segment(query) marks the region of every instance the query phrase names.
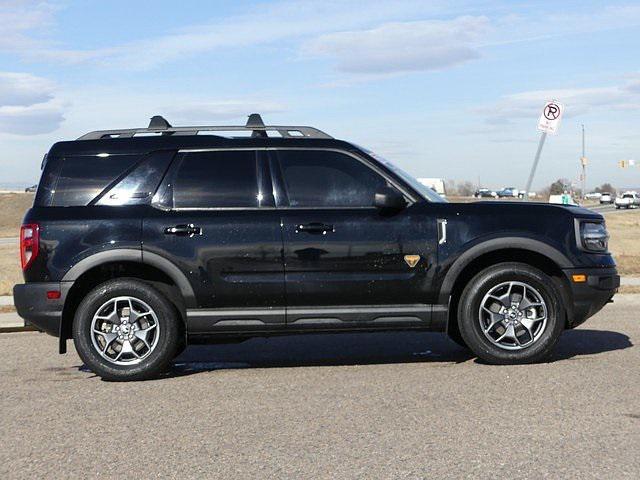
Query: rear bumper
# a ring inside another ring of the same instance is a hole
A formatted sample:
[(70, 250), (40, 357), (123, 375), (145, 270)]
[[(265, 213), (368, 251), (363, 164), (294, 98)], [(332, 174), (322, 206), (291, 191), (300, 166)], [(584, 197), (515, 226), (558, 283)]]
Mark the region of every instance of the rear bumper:
[[(28, 324), (32, 325), (38, 329), (55, 336), (60, 336), (60, 332), (64, 303), (70, 284), (66, 282), (48, 282), (44, 283), (31, 283), (15, 285), (13, 289), (14, 302), (18, 315), (24, 319)], [(61, 296), (57, 299), (47, 299), (47, 291), (61, 291)]]
[[(568, 325), (571, 328), (578, 326), (603, 308), (611, 299), (620, 285), (620, 278), (617, 272), (616, 268), (593, 268), (591, 269), (565, 269), (564, 273), (570, 286), (572, 298), (572, 304), (567, 309), (569, 314)], [(576, 274), (587, 275), (587, 281), (579, 283), (574, 282), (571, 276)]]

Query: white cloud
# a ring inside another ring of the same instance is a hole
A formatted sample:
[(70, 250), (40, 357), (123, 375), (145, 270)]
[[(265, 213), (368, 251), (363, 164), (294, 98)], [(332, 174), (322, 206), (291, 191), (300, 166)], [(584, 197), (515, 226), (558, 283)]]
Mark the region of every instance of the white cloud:
[(0, 72), (0, 133), (7, 133), (23, 135), (28, 135), (46, 133), (56, 130), (64, 119), (61, 104), (55, 98), (53, 84), (46, 79), (25, 73), (5, 72)]
[(45, 102), (52, 99), (54, 87), (52, 83), (48, 80), (25, 73), (4, 72), (0, 72), (0, 106), (22, 106)]
[(0, 38), (0, 50), (11, 51), (25, 51), (36, 48), (42, 48), (44, 44), (39, 33), (46, 27), (52, 24), (57, 7), (53, 3), (40, 0), (0, 0), (0, 24), (2, 28)]
[(467, 16), (449, 20), (401, 22), (388, 23), (372, 29), (325, 34), (310, 42), (303, 48), (306, 53), (333, 57), (336, 61), (338, 70), (348, 73), (380, 74), (439, 69), (453, 66), (480, 57), (480, 52), (473, 45), (488, 29), (489, 20), (485, 17), (472, 17)]
[[(389, 3), (381, 0), (367, 2), (367, 8), (363, 10), (361, 1), (326, 0), (320, 3), (314, 0), (298, 1), (287, 0), (262, 5), (253, 12), (210, 21), (175, 30), (164, 35), (136, 40), (125, 44), (113, 45), (92, 49), (65, 48), (53, 43), (35, 46), (28, 43), (30, 39), (26, 34), (34, 21), (17, 30), (22, 42), (27, 48), (17, 48), (17, 52), (26, 57), (73, 64), (91, 62), (102, 65), (122, 67), (136, 70), (153, 68), (161, 64), (204, 53), (269, 44), (279, 41), (291, 40), (293, 49), (297, 48), (300, 38), (307, 38), (329, 32), (355, 28), (362, 28), (375, 23), (414, 16), (441, 14), (450, 8), (445, 1), (423, 2), (415, 0), (407, 0)], [(51, 17), (39, 19), (43, 22)], [(9, 16), (18, 17), (15, 12)]]
[(38, 104), (29, 106), (6, 106), (0, 107), (0, 132), (5, 133), (21, 135), (31, 135), (49, 133), (57, 129), (64, 119), (61, 108), (53, 104)]
[(483, 115), (488, 124), (501, 125), (525, 118), (534, 120), (539, 116), (541, 108), (545, 101), (555, 99), (566, 106), (564, 116), (569, 118), (601, 109), (612, 110), (640, 110), (640, 82), (634, 80), (629, 82), (614, 86), (582, 88), (528, 91), (505, 96), (493, 105), (488, 105), (475, 109), (476, 113)]

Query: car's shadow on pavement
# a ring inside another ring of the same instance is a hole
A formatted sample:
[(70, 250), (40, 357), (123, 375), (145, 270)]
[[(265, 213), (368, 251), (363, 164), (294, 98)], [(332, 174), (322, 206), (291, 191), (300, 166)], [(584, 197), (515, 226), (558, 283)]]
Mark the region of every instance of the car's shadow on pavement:
[[(175, 361), (166, 376), (172, 377), (222, 369), (359, 365), (426, 362), (459, 363), (474, 359), (472, 353), (460, 347), (442, 334), (422, 332), (381, 332), (371, 333), (314, 334), (251, 339), (241, 343), (209, 345), (194, 345), (187, 348)], [(633, 345), (627, 335), (611, 331), (580, 329), (566, 332), (562, 335), (551, 362), (629, 348)]]

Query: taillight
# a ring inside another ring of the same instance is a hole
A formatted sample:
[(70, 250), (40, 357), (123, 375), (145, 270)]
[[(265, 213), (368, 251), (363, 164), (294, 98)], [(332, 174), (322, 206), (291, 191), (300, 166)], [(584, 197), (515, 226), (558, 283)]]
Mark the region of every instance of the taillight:
[(39, 224), (26, 224), (21, 226), (20, 235), (20, 249), (21, 265), (23, 270), (29, 267), (38, 255), (39, 247)]

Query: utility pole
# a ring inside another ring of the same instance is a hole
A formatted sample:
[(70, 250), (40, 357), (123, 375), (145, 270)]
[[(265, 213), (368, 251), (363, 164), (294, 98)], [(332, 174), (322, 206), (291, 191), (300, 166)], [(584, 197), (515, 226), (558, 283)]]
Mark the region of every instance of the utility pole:
[(585, 131), (584, 124), (582, 124), (582, 155), (580, 161), (581, 161), (582, 171), (581, 180), (582, 178), (582, 197), (584, 200), (586, 193), (586, 167), (588, 162), (586, 157), (585, 150)]

